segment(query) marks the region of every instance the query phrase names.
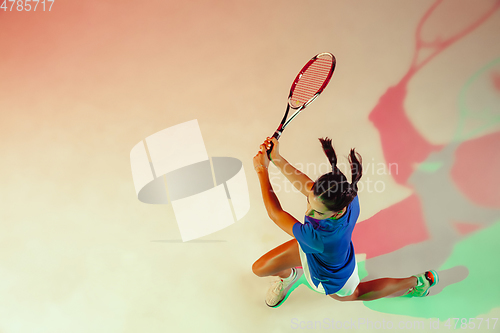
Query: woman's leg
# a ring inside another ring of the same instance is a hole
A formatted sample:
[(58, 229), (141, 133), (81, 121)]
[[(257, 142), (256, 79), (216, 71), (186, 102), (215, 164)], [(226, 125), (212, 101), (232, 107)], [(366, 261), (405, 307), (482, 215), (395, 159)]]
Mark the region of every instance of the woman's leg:
[(407, 290), (416, 286), (418, 282), (416, 276), (412, 276), (407, 278), (383, 278), (359, 283), (358, 286), (352, 295), (345, 297), (341, 297), (334, 294), (328, 296), (340, 301), (352, 301), (356, 300), (367, 301), (382, 298), (403, 290)]
[(271, 250), (258, 259), (252, 266), (252, 270), (258, 277), (273, 276), (278, 276), (282, 278), (286, 278), (290, 276), (292, 267), (301, 266), (301, 263), (298, 246), (297, 239), (293, 239)]

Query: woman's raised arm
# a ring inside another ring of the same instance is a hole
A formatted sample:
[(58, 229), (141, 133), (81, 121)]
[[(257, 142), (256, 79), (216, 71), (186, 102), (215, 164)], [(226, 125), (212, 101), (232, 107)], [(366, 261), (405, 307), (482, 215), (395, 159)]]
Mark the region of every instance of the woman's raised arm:
[(272, 162), (291, 183), (294, 187), (306, 196), (308, 196), (311, 188), (314, 183), (308, 176), (300, 171), (294, 167), (284, 158), (279, 154), (279, 141), (274, 138), (267, 138), (265, 142), (266, 146), (269, 147), (272, 140), (273, 144), (273, 148), (270, 154)]

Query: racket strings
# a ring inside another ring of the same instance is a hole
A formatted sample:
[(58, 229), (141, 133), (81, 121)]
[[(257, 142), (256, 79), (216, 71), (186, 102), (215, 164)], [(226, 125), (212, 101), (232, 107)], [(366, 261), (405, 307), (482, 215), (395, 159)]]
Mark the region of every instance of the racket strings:
[(302, 74), (296, 82), (294, 90), (290, 99), (291, 105), (293, 107), (298, 107), (306, 103), (314, 97), (319, 92), (323, 89), (328, 80), (333, 64), (333, 59), (330, 57), (316, 58)]

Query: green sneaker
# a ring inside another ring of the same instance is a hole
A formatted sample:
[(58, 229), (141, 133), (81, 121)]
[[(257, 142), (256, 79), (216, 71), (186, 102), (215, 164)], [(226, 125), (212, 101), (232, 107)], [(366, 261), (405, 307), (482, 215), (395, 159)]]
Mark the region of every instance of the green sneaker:
[(431, 270), (424, 273), (417, 275), (413, 275), (417, 278), (418, 282), (417, 286), (409, 290), (407, 294), (413, 297), (424, 297), (429, 295), (429, 289), (434, 286), (439, 282), (439, 278), (437, 272)]

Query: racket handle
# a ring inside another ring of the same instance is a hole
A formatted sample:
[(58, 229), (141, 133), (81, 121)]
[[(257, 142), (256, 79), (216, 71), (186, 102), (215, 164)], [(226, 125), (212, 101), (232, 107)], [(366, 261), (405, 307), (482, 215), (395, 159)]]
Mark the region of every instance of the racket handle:
[[(270, 154), (274, 146), (274, 144), (271, 140), (270, 144), (270, 148), (266, 151), (267, 153), (267, 157), (268, 155), (269, 160), (272, 160)], [(278, 140), (281, 135), (281, 131), (276, 131), (273, 135), (272, 137), (277, 139)]]

